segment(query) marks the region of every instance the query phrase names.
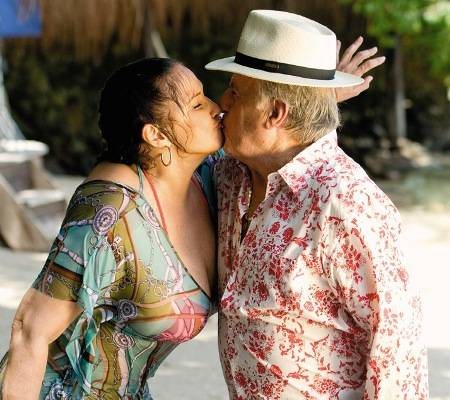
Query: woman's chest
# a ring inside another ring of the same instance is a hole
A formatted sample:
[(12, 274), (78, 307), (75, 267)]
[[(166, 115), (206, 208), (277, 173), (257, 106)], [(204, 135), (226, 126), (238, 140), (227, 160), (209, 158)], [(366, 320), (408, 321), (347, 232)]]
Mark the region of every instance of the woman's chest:
[(207, 209), (204, 209), (199, 205), (198, 209), (192, 208), (190, 212), (174, 213), (172, 218), (167, 221), (168, 237), (174, 250), (185, 267), (187, 272), (211, 298), (211, 289), (215, 287), (216, 263), (216, 231)]

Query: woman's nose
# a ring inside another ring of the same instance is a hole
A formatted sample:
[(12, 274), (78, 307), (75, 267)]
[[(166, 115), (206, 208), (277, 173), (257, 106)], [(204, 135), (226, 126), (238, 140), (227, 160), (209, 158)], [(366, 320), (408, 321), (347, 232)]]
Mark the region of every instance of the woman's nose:
[(214, 119), (218, 119), (220, 114), (222, 113), (222, 111), (218, 104), (215, 102), (211, 100), (210, 99), (211, 105), (211, 115), (212, 115)]

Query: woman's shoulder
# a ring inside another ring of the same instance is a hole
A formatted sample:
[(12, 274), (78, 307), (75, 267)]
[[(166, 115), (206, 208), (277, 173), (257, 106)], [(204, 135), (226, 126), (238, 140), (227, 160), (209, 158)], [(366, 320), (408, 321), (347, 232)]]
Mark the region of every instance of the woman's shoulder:
[[(49, 257), (53, 261), (59, 265), (74, 272), (82, 274), (89, 260), (95, 255), (96, 260), (112, 260), (111, 240), (118, 235), (126, 239), (134, 230), (136, 218), (127, 216), (131, 211), (139, 207), (139, 194), (131, 189), (114, 182), (96, 180), (83, 183), (77, 188), (69, 203), (64, 220), (52, 246)], [(131, 224), (131, 229), (127, 228)]]
[(130, 211), (138, 207), (138, 203), (141, 196), (136, 190), (126, 185), (115, 182), (103, 180), (87, 181), (78, 186), (73, 195), (69, 203), (64, 221), (64, 224), (73, 223), (77, 221), (96, 220), (110, 218), (117, 220)]

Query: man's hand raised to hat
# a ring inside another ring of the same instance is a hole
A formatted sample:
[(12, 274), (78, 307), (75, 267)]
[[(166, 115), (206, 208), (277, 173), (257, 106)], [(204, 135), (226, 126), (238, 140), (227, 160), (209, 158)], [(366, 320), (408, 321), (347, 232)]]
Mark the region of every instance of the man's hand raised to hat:
[(384, 63), (386, 57), (380, 57), (372, 58), (377, 52), (377, 47), (375, 47), (357, 52), (357, 51), (363, 42), (363, 38), (360, 36), (345, 50), (341, 59), (340, 56), (341, 41), (337, 41), (336, 51), (337, 53), (337, 70), (343, 72), (359, 76), (364, 78), (364, 82), (359, 85), (345, 88), (336, 88), (335, 90), (337, 101), (340, 102), (347, 100), (358, 95), (362, 92), (368, 89), (373, 78), (371, 75), (363, 77), (364, 74), (376, 67)]

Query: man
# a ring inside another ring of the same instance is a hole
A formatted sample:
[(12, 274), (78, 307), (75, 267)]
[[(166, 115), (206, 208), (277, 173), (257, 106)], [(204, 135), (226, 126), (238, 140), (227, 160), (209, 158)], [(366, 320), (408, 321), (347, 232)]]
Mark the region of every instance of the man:
[(340, 125), (336, 96), (347, 96), (333, 88), (365, 85), (358, 76), (336, 72), (335, 35), (328, 28), (295, 14), (257, 9), (250, 13), (242, 32), (236, 56), (212, 62), (206, 68), (233, 72), (230, 85), (221, 99), (226, 152), (235, 158), (226, 157), (217, 164), (219, 223), (219, 293), (221, 297), (219, 316), (219, 344), (223, 368), (231, 399), (428, 399), (426, 353), (420, 341), (420, 301), (412, 288), (398, 245), (400, 224), (397, 210), (383, 192), (371, 181), (363, 170), (338, 147), (335, 129)]

